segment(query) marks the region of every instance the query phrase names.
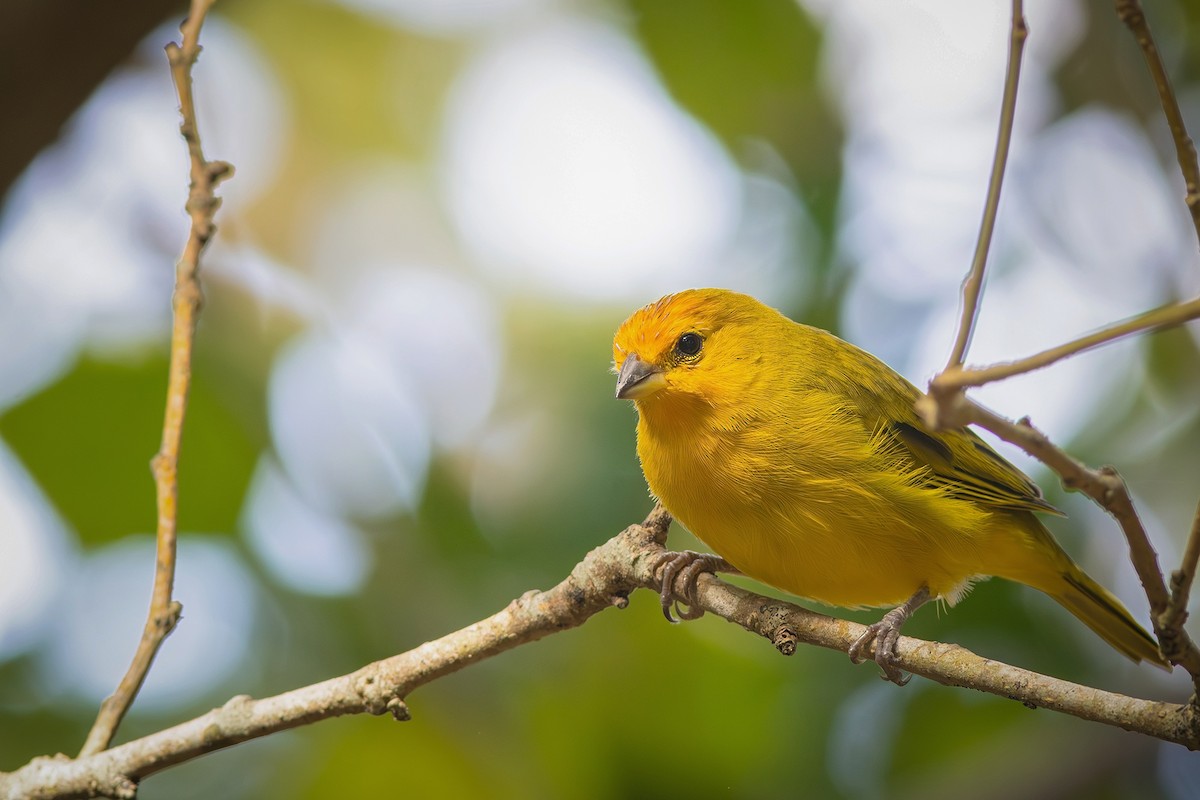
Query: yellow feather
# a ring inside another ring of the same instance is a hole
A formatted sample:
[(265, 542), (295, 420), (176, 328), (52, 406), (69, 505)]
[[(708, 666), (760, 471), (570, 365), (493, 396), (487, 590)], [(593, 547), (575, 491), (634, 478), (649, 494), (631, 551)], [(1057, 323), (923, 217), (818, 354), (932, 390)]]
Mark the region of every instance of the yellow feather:
[[(919, 391), (878, 359), (825, 331), (796, 323), (749, 296), (706, 288), (670, 295), (637, 311), (621, 326), (614, 340), (614, 363), (626, 381), (625, 360), (634, 357), (657, 381), (641, 391), (626, 387), (639, 412), (637, 449), (650, 489), (681, 523), (743, 573), (796, 595), (844, 608), (898, 605), (922, 587), (952, 605), (981, 577), (998, 576), (1026, 584), (1049, 594), (1126, 656), (1164, 665), (1155, 643), (1113, 596), (1080, 571), (1031, 511), (1058, 513), (1044, 501), (1036, 485), (970, 431), (930, 431), (912, 409)], [(701, 337), (698, 352), (689, 354), (679, 340), (687, 333)]]

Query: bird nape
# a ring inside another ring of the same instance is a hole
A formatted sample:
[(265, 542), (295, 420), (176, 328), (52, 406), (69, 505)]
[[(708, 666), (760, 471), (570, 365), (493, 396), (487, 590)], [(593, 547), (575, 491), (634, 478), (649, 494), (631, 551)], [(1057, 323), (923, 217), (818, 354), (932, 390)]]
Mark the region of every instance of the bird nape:
[[(721, 289), (698, 289), (669, 295), (636, 311), (619, 327), (613, 343), (618, 398), (632, 400), (638, 411), (637, 450), (649, 488), (670, 513), (737, 571), (798, 596), (841, 607), (894, 607), (849, 648), (856, 663), (871, 649), (886, 678), (902, 684), (906, 679), (895, 663), (901, 625), (925, 602), (939, 598), (954, 606), (978, 579), (997, 575), (1046, 592), (1123, 655), (1170, 669), (1157, 644), (1116, 598), (1074, 563), (1034, 514), (1056, 512), (1033, 482), (968, 429), (931, 431), (913, 410), (920, 391), (877, 358), (823, 330), (795, 322), (749, 296)], [(668, 616), (675, 576), (722, 566), (693, 553), (680, 553), (664, 568), (663, 605)]]

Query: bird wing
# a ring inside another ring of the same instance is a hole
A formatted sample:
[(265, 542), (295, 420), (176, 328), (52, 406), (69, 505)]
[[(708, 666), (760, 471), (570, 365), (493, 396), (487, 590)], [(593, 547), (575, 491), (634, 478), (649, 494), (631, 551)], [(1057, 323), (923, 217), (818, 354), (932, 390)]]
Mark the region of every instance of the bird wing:
[(876, 435), (890, 438), (911, 456), (916, 465), (923, 467), (921, 480), (932, 486), (946, 490), (952, 496), (972, 501), (984, 506), (1000, 509), (1032, 511), (1062, 515), (1060, 511), (1045, 501), (1040, 488), (1017, 468), (1000, 455), (972, 431), (964, 429), (930, 432), (914, 415), (912, 420), (891, 420)]
[(1047, 502), (1036, 484), (968, 428), (931, 431), (915, 412), (914, 405), (921, 393), (916, 387), (874, 356), (849, 344), (837, 350), (843, 368), (826, 372), (823, 377), (826, 388), (845, 398), (859, 416), (879, 451), (912, 467), (913, 480), (944, 491), (951, 496), (971, 501), (988, 508), (1032, 511), (1063, 515)]

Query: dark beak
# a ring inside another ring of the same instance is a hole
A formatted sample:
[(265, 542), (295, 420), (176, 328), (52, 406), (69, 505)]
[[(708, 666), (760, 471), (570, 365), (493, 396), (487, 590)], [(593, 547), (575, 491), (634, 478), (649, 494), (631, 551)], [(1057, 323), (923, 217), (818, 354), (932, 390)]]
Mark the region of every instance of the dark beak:
[(659, 381), (653, 380), (656, 376), (661, 377), (662, 373), (658, 368), (641, 360), (637, 355), (631, 354), (624, 361), (619, 372), (615, 395), (617, 399), (633, 399), (651, 393), (659, 388)]

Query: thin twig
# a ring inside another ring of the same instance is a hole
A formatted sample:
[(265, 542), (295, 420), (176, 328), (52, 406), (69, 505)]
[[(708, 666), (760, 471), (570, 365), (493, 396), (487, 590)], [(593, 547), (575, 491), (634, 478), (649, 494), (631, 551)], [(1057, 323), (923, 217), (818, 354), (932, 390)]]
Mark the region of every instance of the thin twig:
[[(518, 646), (578, 626), (609, 606), (624, 608), (636, 587), (658, 591), (660, 578), (656, 573), (670, 521), (669, 515), (659, 507), (640, 525), (631, 526), (587, 555), (559, 585), (545, 592), (528, 592), (495, 615), (415, 649), (366, 666), (352, 673), (260, 700), (242, 695), (195, 719), (85, 758), (41, 757), (9, 774), (0, 773), (0, 800), (93, 797), (132, 798), (141, 779), (200, 756), (248, 740), (338, 716), (366, 713), (409, 719), (408, 696), (422, 685)], [(1196, 707), (1129, 697), (1064, 681), (984, 658), (958, 646), (901, 637), (897, 646), (899, 667), (946, 685), (976, 689), (1024, 703), (1141, 733), (1200, 750), (1200, 730)], [(717, 615), (769, 640), (780, 653), (792, 655), (798, 641), (845, 652), (864, 631), (864, 626), (817, 613), (725, 584), (711, 575), (702, 574), (688, 597), (690, 607)]]
[(1176, 636), (1183, 632), (1183, 625), (1188, 617), (1188, 604), (1190, 592), (1200, 559), (1200, 504), (1198, 504), (1182, 558), (1180, 568), (1172, 573), (1170, 584), (1170, 597), (1167, 608), (1161, 615), (1163, 628), (1168, 631), (1173, 631)]
[[(1200, 317), (1200, 297), (1153, 310), (1020, 360), (967, 369), (953, 361), (929, 383), (929, 394), (918, 402), (918, 411), (934, 428), (976, 423), (1026, 450), (1056, 471), (1067, 486), (1083, 490), (1118, 520), (1128, 541), (1133, 562), (1150, 603), (1155, 632), (1165, 657), (1190, 672), (1200, 700), (1200, 652), (1182, 628), (1186, 614), (1186, 604), (1200, 551), (1200, 509), (1192, 531), (1182, 567), (1173, 574), (1169, 593), (1156, 556), (1121, 477), (1110, 466), (1093, 471), (1063, 452), (1025, 420), (1015, 424), (964, 398), (963, 390), (1043, 368), (1067, 357), (1133, 334), (1176, 326)], [(1143, 50), (1175, 143), (1178, 161), (1187, 187), (1186, 202), (1200, 238), (1200, 174), (1195, 147), (1186, 130), (1174, 93), (1138, 0), (1114, 0), (1118, 16), (1129, 27)], [(964, 340), (961, 329), (955, 352)]]
[(930, 383), (930, 392), (938, 396), (947, 396), (966, 388), (976, 387), (1040, 369), (1076, 354), (1133, 334), (1170, 328), (1200, 317), (1200, 296), (1191, 300), (1160, 307), (1063, 344), (1013, 362), (1002, 362), (984, 367), (972, 368), (951, 367), (934, 377)]
[(997, 216), (1002, 184), (1012, 135), (1023, 50), (1028, 33), (1021, 0), (1013, 0), (1009, 49), (999, 126), (983, 216), (971, 267), (963, 283), (961, 317), (955, 343), (947, 367), (954, 367), (962, 364), (971, 339), (979, 305), (987, 259)]
[(929, 396), (918, 401), (917, 410), (930, 426), (959, 427), (973, 423), (1018, 446), (1047, 465), (1059, 475), (1065, 487), (1082, 491), (1113, 516), (1121, 527), (1129, 547), (1131, 560), (1149, 601), (1153, 627), (1165, 657), (1172, 663), (1180, 665), (1189, 673), (1200, 697), (1200, 650), (1182, 628), (1166, 628), (1162, 619), (1169, 606), (1170, 597), (1159, 566), (1157, 555), (1141, 522), (1124, 481), (1113, 467), (1091, 469), (1056, 446), (1027, 419), (1013, 422), (979, 405), (960, 394), (952, 407)]
[(1190, 213), (1197, 235), (1200, 240), (1200, 167), (1195, 146), (1188, 133), (1166, 69), (1154, 40), (1139, 0), (1115, 0), (1115, 7), (1118, 17), (1129, 29), (1141, 48), (1157, 91), (1161, 106), (1174, 142), (1177, 158), (1186, 186), (1185, 201)]
[[(1115, 0), (1115, 9), (1119, 18), (1130, 30), (1141, 49), (1151, 75), (1175, 147), (1177, 159), (1185, 184), (1185, 202), (1200, 242), (1200, 163), (1194, 143), (1189, 135), (1166, 69), (1139, 0)], [(1200, 554), (1200, 509), (1198, 507), (1180, 568), (1172, 573), (1170, 598), (1167, 607), (1156, 616), (1156, 630), (1165, 653), (1186, 650), (1184, 643), (1190, 644), (1182, 626), (1187, 617), (1187, 602)], [(1200, 681), (1197, 698), (1200, 702)]]
[(165, 48), (179, 99), (182, 121), (179, 129), (186, 142), (190, 161), (190, 186), (186, 209), (192, 222), (189, 237), (176, 268), (171, 348), (166, 405), (161, 445), (151, 463), (156, 486), (157, 504), (156, 560), (154, 586), (146, 624), (132, 662), (113, 694), (104, 701), (82, 748), (81, 757), (98, 753), (109, 746), (121, 721), (137, 695), (159, 649), (180, 618), (182, 606), (172, 599), (176, 554), (178, 460), (191, 376), (192, 343), (202, 297), (198, 277), (200, 255), (214, 232), (213, 217), (220, 203), (213, 193), (220, 182), (232, 175), (232, 166), (222, 161), (206, 161), (201, 147), (192, 92), (191, 70), (200, 52), (198, 38), (204, 18), (214, 0), (193, 0), (188, 17), (181, 26), (181, 45), (170, 43)]

